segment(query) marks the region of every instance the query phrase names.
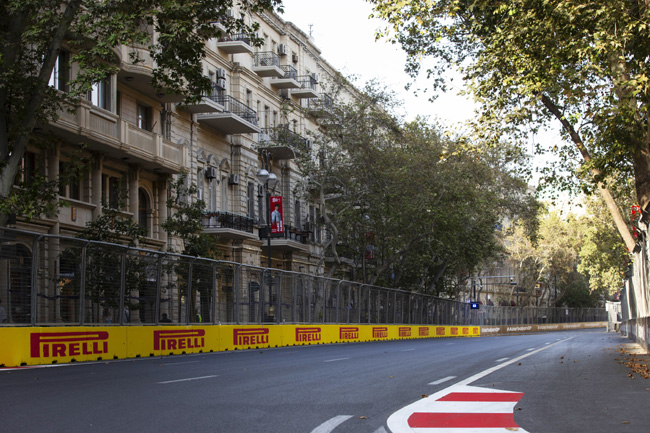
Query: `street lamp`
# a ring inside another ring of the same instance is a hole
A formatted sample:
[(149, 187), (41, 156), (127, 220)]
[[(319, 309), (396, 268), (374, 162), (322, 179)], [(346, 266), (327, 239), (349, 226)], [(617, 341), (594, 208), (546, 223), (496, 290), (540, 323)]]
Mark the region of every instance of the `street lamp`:
[(256, 176), (260, 182), (265, 186), (266, 201), (267, 205), (266, 220), (267, 251), (268, 265), (268, 275), (269, 273), (268, 285), (269, 301), (271, 301), (271, 241), (271, 220), (270, 216), (271, 212), (271, 197), (268, 191), (274, 189), (278, 181), (277, 176), (271, 171), (270, 156), (268, 151), (262, 151), (263, 167), (258, 172)]

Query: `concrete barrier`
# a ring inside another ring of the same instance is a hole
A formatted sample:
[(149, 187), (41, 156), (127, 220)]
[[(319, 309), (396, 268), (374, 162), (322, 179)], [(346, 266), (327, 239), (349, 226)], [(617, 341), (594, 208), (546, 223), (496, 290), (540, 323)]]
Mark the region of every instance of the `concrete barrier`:
[(482, 334), (480, 326), (386, 325), (216, 325), (194, 326), (121, 326), (81, 327), (0, 327), (0, 366), (9, 367), (157, 356), (302, 345), (431, 338), (460, 337), (478, 337)]
[(607, 328), (607, 322), (580, 322), (576, 323), (548, 324), (512, 325), (490, 326), (481, 326), (481, 336), (517, 334), (539, 332), (559, 331), (579, 329), (602, 328)]

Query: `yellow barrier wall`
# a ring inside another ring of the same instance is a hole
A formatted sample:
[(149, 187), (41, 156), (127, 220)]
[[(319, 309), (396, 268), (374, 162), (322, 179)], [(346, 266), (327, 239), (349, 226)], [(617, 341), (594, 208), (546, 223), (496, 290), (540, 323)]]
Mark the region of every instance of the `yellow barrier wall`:
[(132, 326), (76, 327), (0, 327), (0, 366), (7, 367), (156, 356), (289, 346), (353, 342), (452, 337), (477, 337), (481, 334), (479, 326), (358, 325), (216, 325), (194, 326)]

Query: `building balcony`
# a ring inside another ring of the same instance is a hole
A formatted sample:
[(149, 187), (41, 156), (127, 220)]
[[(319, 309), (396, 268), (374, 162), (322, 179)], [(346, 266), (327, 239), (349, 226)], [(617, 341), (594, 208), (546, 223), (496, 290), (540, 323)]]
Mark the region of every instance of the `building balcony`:
[(219, 91), (223, 91), (215, 83), (212, 90), (209, 94), (201, 95), (200, 99), (196, 102), (191, 104), (185, 104), (181, 106), (184, 110), (194, 114), (197, 113), (208, 113), (223, 112), (225, 108), (218, 100)]
[(252, 70), (260, 77), (269, 77), (278, 78), (284, 76), (285, 72), (280, 65), (280, 58), (275, 52), (260, 52), (254, 54), (254, 62)]
[(299, 88), (295, 88), (291, 90), (291, 96), (301, 99), (308, 99), (317, 98), (319, 95), (318, 90), (317, 92), (318, 82), (314, 75), (297, 76), (297, 80), (301, 86)]
[(239, 34), (230, 35), (219, 38), (217, 44), (217, 48), (229, 54), (237, 54), (244, 53), (253, 54), (253, 47), (251, 43), (251, 37), (247, 34), (241, 33)]
[(185, 163), (183, 147), (170, 141), (163, 139), (161, 135), (141, 129), (125, 121), (115, 114), (94, 106), (85, 100), (79, 100), (76, 104), (65, 106), (59, 112), (59, 118), (47, 128), (70, 143), (84, 143), (88, 145), (88, 150), (101, 152), (116, 159), (129, 160), (147, 169), (168, 173), (179, 173)]
[(270, 85), (278, 89), (292, 89), (299, 88), (300, 84), (297, 79), (298, 78), (297, 71), (293, 66), (289, 65), (281, 65), (280, 67), (284, 73), (281, 77), (275, 78), (270, 81)]
[(134, 162), (146, 169), (168, 173), (179, 173), (185, 166), (185, 153), (182, 145), (173, 142), (165, 139), (160, 135), (140, 128), (123, 120), (121, 122), (121, 138), (122, 144), (120, 148), (120, 158), (125, 161)]
[(268, 151), (277, 159), (294, 159), (296, 152), (308, 152), (311, 148), (311, 141), (292, 131), (287, 126), (279, 126), (275, 128), (265, 128), (261, 130), (258, 137), (258, 141), (260, 148)]
[(332, 97), (322, 92), (319, 97), (315, 98), (303, 99), (302, 105), (307, 111), (311, 115), (315, 117), (329, 117), (332, 115), (334, 104)]
[(180, 94), (171, 92), (166, 89), (156, 88), (152, 84), (153, 71), (155, 67), (155, 63), (148, 48), (135, 45), (133, 46), (121, 46), (121, 66), (117, 77), (120, 82), (134, 89), (138, 92), (152, 99), (165, 103), (177, 103), (182, 101), (186, 98)]
[[(301, 251), (305, 252), (309, 251), (309, 238), (310, 232), (298, 229), (289, 225), (284, 225), (284, 232), (279, 234), (272, 234), (271, 239), (271, 245), (272, 249), (284, 251)], [(259, 228), (259, 238), (266, 242), (267, 240), (267, 226)]]
[(208, 97), (217, 104), (223, 106), (223, 111), (219, 112), (205, 113), (201, 113), (197, 115), (197, 121), (214, 128), (226, 134), (257, 133), (261, 131), (257, 124), (257, 113), (245, 104), (228, 95), (219, 95), (221, 96)]
[(208, 212), (203, 215), (203, 224), (205, 233), (215, 234), (224, 239), (257, 239), (253, 232), (254, 224), (254, 220), (248, 216), (240, 215), (228, 212)]

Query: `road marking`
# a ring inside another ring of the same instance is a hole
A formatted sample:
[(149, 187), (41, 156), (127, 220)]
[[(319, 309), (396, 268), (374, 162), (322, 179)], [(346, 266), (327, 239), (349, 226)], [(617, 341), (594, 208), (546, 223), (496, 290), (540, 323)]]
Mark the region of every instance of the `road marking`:
[[(390, 415), (387, 421), (388, 429), (393, 433), (412, 433), (416, 432), (427, 433), (448, 433), (452, 432), (475, 433), (501, 432), (510, 429), (518, 428), (521, 433), (527, 433), (514, 423), (514, 407), (523, 394), (515, 392), (469, 386), (469, 385), (498, 370), (561, 343), (576, 337), (569, 337), (502, 363), (478, 373), (438, 392), (402, 408)], [(490, 396), (485, 394), (500, 394)]]
[(185, 382), (190, 381), (199, 380), (217, 377), (217, 375), (210, 375), (212, 376), (207, 376), (199, 377), (189, 378), (174, 380), (167, 381), (157, 382), (159, 384), (165, 384), (181, 382)]
[(499, 363), (505, 361), (509, 359), (510, 358), (502, 358), (495, 361), (495, 362)]
[(383, 426), (379, 428), (372, 433), (388, 433), (384, 427)]
[(315, 428), (311, 433), (329, 433), (333, 431), (336, 427), (351, 418), (352, 418), (352, 415), (341, 415), (334, 417)]
[(412, 348), (410, 349), (401, 350), (403, 351), (401, 352), (413, 351), (416, 349)]
[(339, 358), (337, 359), (333, 359), (322, 361), (325, 362), (334, 362), (338, 361), (347, 360), (351, 358)]
[(531, 348), (527, 349), (527, 351), (532, 351), (536, 349), (534, 348)]
[(437, 385), (445, 382), (456, 378), (458, 376), (449, 376), (429, 383), (429, 385)]

